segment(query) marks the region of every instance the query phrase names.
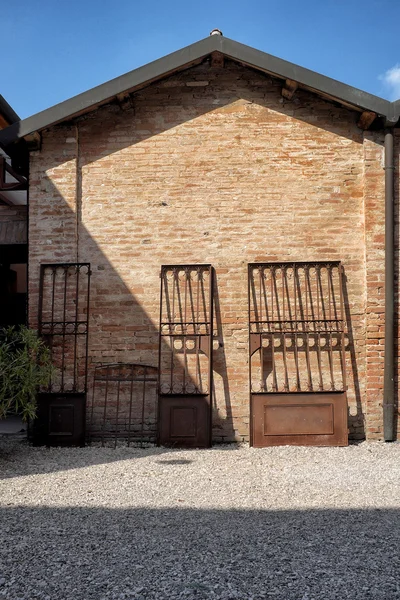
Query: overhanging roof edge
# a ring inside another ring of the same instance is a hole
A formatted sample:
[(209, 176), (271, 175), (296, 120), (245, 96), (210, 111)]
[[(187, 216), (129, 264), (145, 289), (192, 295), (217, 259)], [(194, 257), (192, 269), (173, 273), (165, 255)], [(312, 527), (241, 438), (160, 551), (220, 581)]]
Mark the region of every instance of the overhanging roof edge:
[(245, 45), (227, 38), (223, 38), (222, 45), (224, 54), (230, 57), (284, 78), (292, 80), (313, 90), (325, 93), (337, 99), (363, 109), (375, 112), (380, 115), (385, 116), (389, 113), (391, 102), (379, 97), (316, 72)]
[(397, 121), (400, 117), (400, 99), (393, 102), (392, 101), (393, 113), (393, 119)]
[(212, 52), (220, 49), (220, 36), (210, 36), (202, 40), (172, 53), (84, 92), (18, 122), (0, 132), (0, 145), (6, 146), (25, 136), (71, 118), (75, 115), (112, 99), (119, 94), (123, 93), (144, 83), (149, 82), (206, 56)]
[(102, 84), (14, 124), (0, 132), (0, 146), (6, 147), (24, 136), (67, 120), (96, 106), (111, 100), (118, 95), (145, 83), (153, 81), (202, 58), (215, 51), (219, 51), (228, 57), (279, 77), (293, 80), (316, 93), (321, 92), (339, 101), (352, 105), (356, 108), (371, 111), (388, 118), (393, 118), (393, 112), (400, 117), (400, 101), (393, 103), (318, 73), (219, 35), (212, 35), (206, 38)]
[(4, 116), (7, 121), (11, 124), (20, 121), (20, 118), (10, 105), (1, 94), (0, 96), (0, 114)]

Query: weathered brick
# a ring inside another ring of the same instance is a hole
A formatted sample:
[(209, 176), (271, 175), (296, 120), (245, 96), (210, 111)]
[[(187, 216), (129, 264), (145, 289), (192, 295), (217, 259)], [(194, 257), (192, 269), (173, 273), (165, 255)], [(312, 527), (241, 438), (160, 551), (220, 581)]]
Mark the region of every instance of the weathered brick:
[[(93, 269), (91, 310), (90, 365), (106, 360), (157, 363), (160, 264), (213, 263), (216, 272), (222, 347), (215, 351), (215, 400), (217, 424), (214, 439), (249, 439), (247, 286), (247, 263), (257, 261), (291, 261), (342, 260), (345, 271), (346, 314), (351, 330), (347, 353), (348, 399), (351, 412), (350, 427), (357, 439), (362, 437), (364, 414), (369, 438), (382, 438), (383, 357), (382, 352), (384, 317), (384, 186), (381, 133), (363, 133), (356, 126), (357, 114), (299, 90), (293, 102), (283, 101), (277, 81), (226, 60), (223, 70), (202, 65), (149, 86), (133, 95), (135, 110), (122, 111), (116, 103), (105, 106), (71, 124), (55, 126), (42, 133), (42, 150), (32, 154), (30, 177), (30, 322), (37, 324), (38, 280), (40, 262), (90, 261)], [(209, 83), (198, 88), (183, 85), (194, 78)]]

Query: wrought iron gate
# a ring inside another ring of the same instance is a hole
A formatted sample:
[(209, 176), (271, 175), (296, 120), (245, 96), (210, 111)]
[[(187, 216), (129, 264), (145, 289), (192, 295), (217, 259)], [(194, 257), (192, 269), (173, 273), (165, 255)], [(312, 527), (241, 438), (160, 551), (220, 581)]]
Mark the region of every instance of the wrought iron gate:
[(208, 265), (175, 265), (161, 266), (159, 361), (159, 435), (158, 440), (160, 445), (175, 445), (191, 447), (207, 447), (211, 445), (211, 405), (212, 383), (213, 332), (213, 267)]
[(80, 445), (84, 444), (85, 426), (85, 413), (87, 386), (90, 283), (90, 263), (41, 264), (39, 298), (39, 333), (49, 347), (54, 368), (54, 374), (47, 388), (42, 389), (38, 397), (38, 416), (34, 430), (34, 440), (38, 443), (45, 443), (51, 445)]
[(340, 262), (297, 263), (255, 263), (249, 265), (248, 280), (249, 312), (249, 356), (252, 434), (252, 445), (259, 446), (280, 444), (335, 445), (347, 445), (347, 422), (344, 307), (343, 296), (343, 270)]
[(103, 447), (106, 441), (111, 440), (115, 447), (120, 439), (126, 440), (128, 446), (132, 443), (155, 443), (157, 436), (157, 385), (158, 379), (156, 367), (140, 364), (118, 364), (97, 365), (95, 369), (89, 435), (91, 441), (100, 439)]

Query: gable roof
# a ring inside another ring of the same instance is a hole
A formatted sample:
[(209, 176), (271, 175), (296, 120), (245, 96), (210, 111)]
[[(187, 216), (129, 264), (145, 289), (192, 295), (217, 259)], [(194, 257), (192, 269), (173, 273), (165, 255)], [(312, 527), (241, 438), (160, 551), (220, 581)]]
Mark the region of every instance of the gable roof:
[(287, 61), (283, 60), (220, 35), (211, 35), (206, 38), (91, 89), (23, 120), (14, 123), (0, 133), (0, 145), (5, 147), (28, 135), (83, 114), (111, 101), (119, 95), (133, 91), (175, 72), (197, 64), (214, 52), (218, 52), (231, 59), (281, 79), (294, 81), (302, 88), (313, 92), (361, 112), (370, 111), (394, 124), (400, 116), (400, 100), (392, 103), (386, 100)]
[(2, 127), (6, 127), (16, 122), (20, 121), (19, 117), (1, 94), (0, 97), (0, 130)]

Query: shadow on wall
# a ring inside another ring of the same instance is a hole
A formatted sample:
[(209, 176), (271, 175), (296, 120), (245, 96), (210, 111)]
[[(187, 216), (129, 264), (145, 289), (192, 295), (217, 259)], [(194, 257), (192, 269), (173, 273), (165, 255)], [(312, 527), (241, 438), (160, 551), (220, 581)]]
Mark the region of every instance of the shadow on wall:
[[(59, 206), (55, 214), (53, 205), (43, 212), (49, 226), (48, 237), (55, 237), (55, 243), (48, 248), (35, 244), (31, 244), (30, 278), (37, 290), (41, 264), (81, 261), (90, 262), (92, 271), (90, 289), (88, 390), (87, 397), (88, 412), (87, 416), (89, 437), (93, 397), (93, 380), (95, 367), (119, 362), (145, 364), (158, 367), (159, 330), (143, 305), (127, 284), (91, 234), (80, 222), (78, 239), (84, 239), (84, 244), (78, 248), (74, 247), (75, 237), (74, 227), (56, 227), (61, 217), (61, 224), (75, 223), (81, 216), (79, 212), (74, 212), (51, 181), (46, 180), (46, 195), (57, 199)], [(213, 390), (213, 422), (218, 441), (235, 441), (230, 405), (229, 384), (227, 378), (225, 354), (222, 343), (214, 348), (214, 360), (223, 381), (226, 419), (220, 417), (216, 409), (215, 398), (215, 390)], [(37, 309), (39, 297), (37, 293), (30, 296), (30, 325), (37, 328)], [(216, 341), (223, 341), (219, 308), (215, 308), (214, 335)], [(108, 407), (107, 422), (114, 420), (116, 389), (109, 390), (111, 400)], [(158, 299), (160, 281), (158, 276), (161, 269), (161, 262), (152, 273), (152, 278), (156, 280), (158, 287), (153, 289), (153, 297)], [(63, 294), (55, 293), (56, 313), (61, 314), (64, 300)], [(154, 385), (146, 402), (150, 405), (150, 410), (154, 416), (154, 394), (155, 390)], [(71, 372), (74, 367), (67, 363), (73, 355), (70, 348), (65, 357), (65, 370)], [(140, 418), (140, 400), (142, 389), (140, 385), (137, 404), (138, 414), (132, 414), (132, 422)], [(183, 370), (183, 351), (175, 350), (175, 361), (180, 362)], [(161, 343), (162, 352), (169, 353), (170, 347), (163, 339)], [(58, 346), (58, 362), (56, 366), (60, 368), (63, 359)], [(103, 388), (100, 408), (102, 413), (104, 405)], [(31, 228), (35, 229), (34, 218), (31, 216)], [(135, 284), (142, 287), (142, 283), (136, 279)], [(64, 238), (65, 246), (62, 237), (70, 235), (69, 240)], [(214, 307), (218, 306), (218, 301), (214, 299)], [(158, 315), (158, 307), (152, 314)], [(136, 266), (132, 260), (131, 270)], [(47, 313), (51, 312), (50, 306), (47, 306)], [(74, 312), (73, 307), (69, 307), (70, 313)], [(85, 306), (86, 296), (81, 303)], [(96, 408), (96, 397), (93, 402)], [(98, 431), (98, 425), (93, 429)], [(190, 376), (187, 375), (189, 385)], [(192, 381), (193, 388), (196, 382)]]
[(350, 406), (348, 412), (348, 420), (349, 428), (352, 433), (352, 440), (356, 441), (365, 439), (365, 420), (362, 408), (361, 392), (359, 378), (356, 354), (355, 349), (354, 335), (350, 311), (346, 271), (344, 268), (343, 273), (343, 293), (345, 317), (348, 343), (346, 347), (346, 351), (350, 356), (351, 365), (352, 383), (354, 391), (356, 406), (356, 413), (351, 415)]
[(399, 510), (295, 510), (291, 511), (190, 509), (186, 508), (148, 509), (121, 509), (70, 507), (69, 508), (29, 507), (2, 508), (0, 512), (1, 526), (1, 588), (9, 600), (25, 597), (34, 598), (62, 598), (66, 600), (85, 600), (89, 597), (98, 598), (145, 600), (179, 598), (259, 600), (270, 597), (282, 600), (299, 600), (349, 598), (358, 600), (398, 598), (400, 594), (398, 571), (400, 566), (397, 551), (400, 541), (400, 530), (395, 525), (399, 518)]

